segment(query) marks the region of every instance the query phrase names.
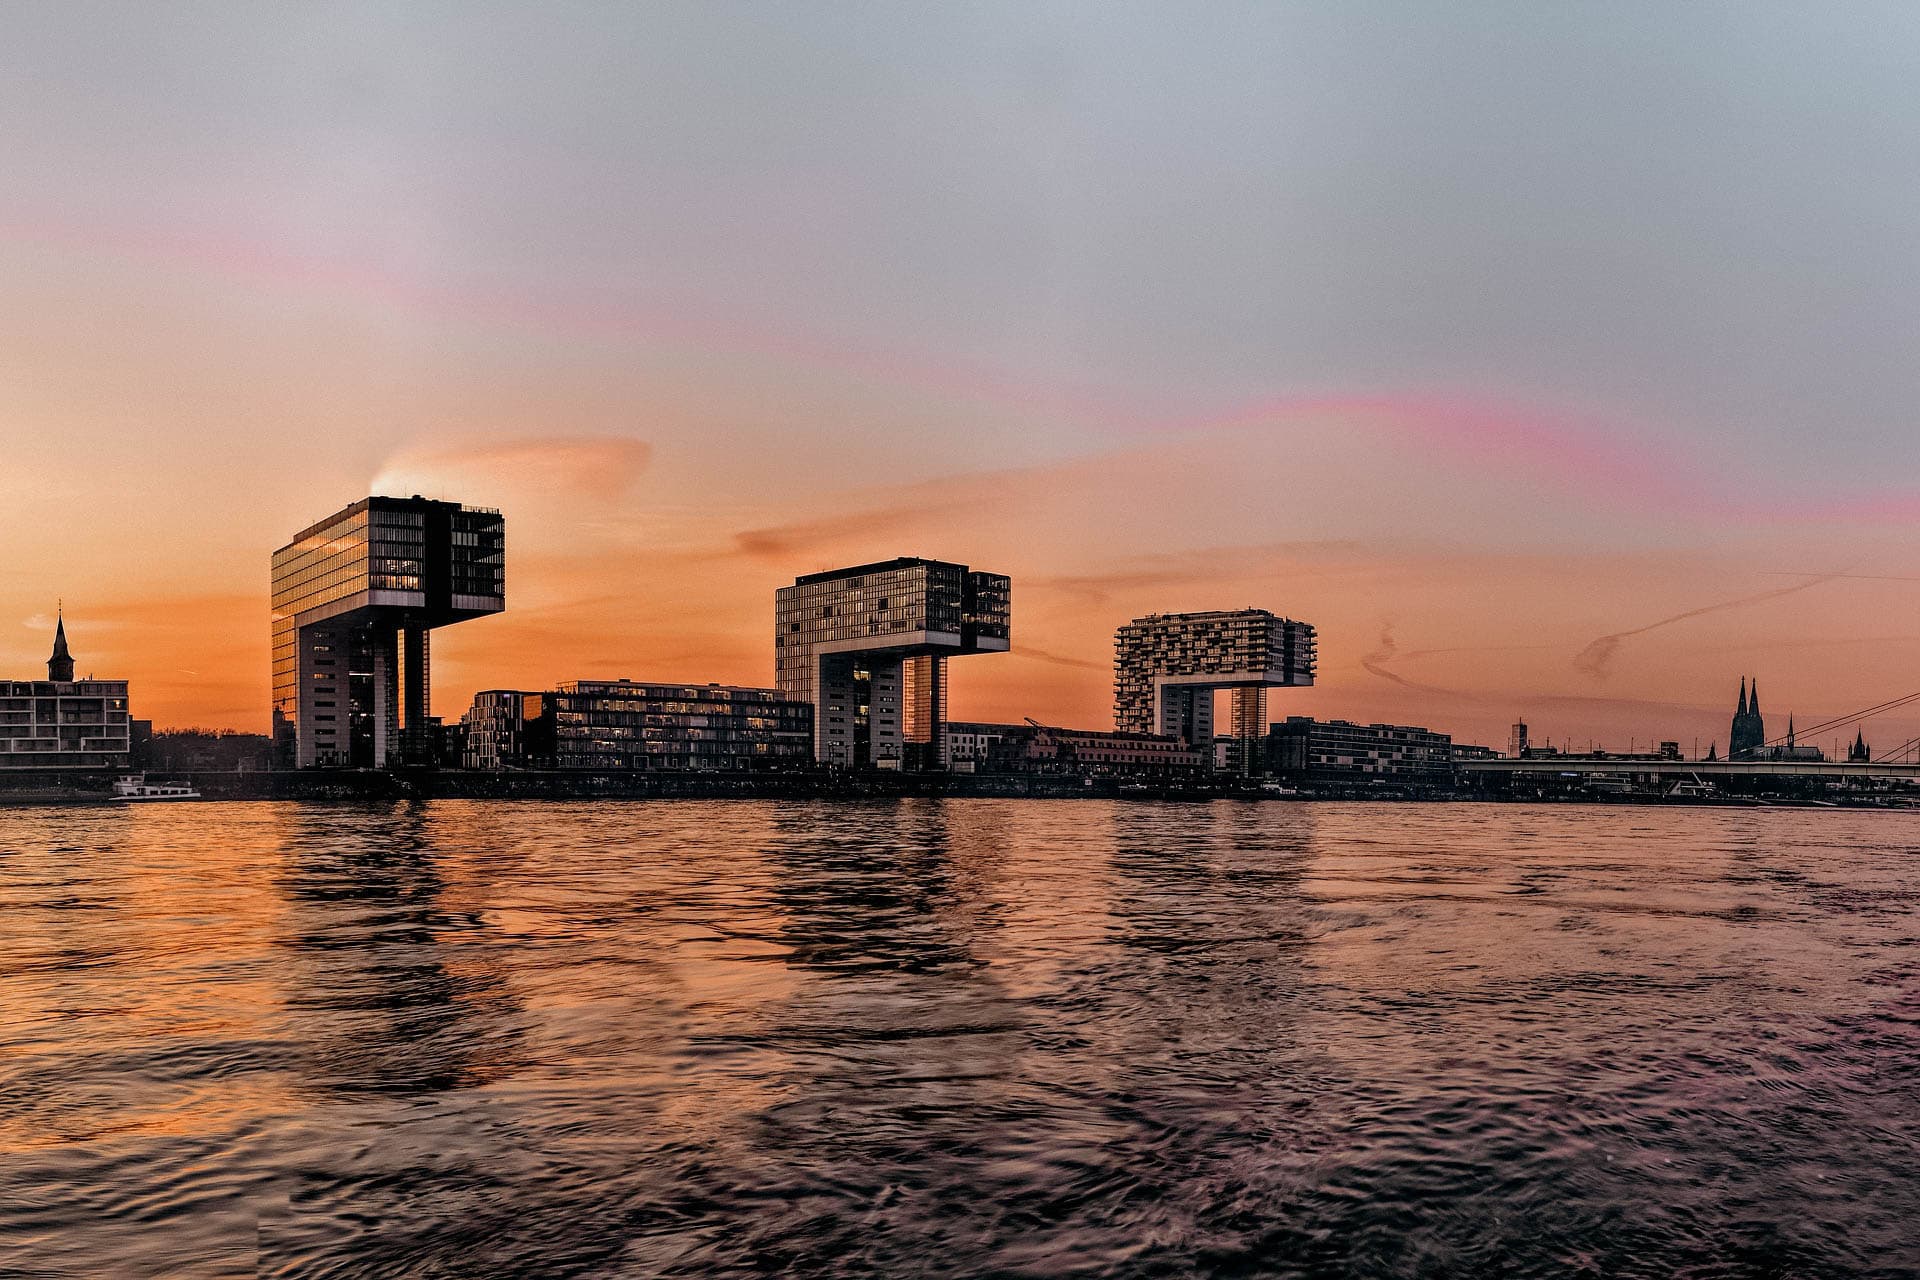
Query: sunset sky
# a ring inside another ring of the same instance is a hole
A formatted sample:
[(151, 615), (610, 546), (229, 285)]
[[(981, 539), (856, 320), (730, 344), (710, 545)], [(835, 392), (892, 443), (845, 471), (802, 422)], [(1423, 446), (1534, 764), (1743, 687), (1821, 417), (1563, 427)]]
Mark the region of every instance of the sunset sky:
[[(132, 679), (135, 712), (163, 726), (268, 727), (268, 553), (305, 524), (372, 491), (499, 505), (508, 521), (508, 612), (435, 635), (435, 712), (457, 718), (474, 690), (596, 677), (771, 683), (772, 591), (802, 572), (910, 553), (1013, 575), (1015, 652), (955, 663), (953, 716), (1107, 725), (1113, 628), (1143, 612), (1260, 606), (1318, 625), (1320, 685), (1272, 697), (1272, 712), (1423, 724), (1493, 744), (1516, 714), (1556, 741), (1724, 740), (1740, 676), (1757, 675), (1773, 731), (1920, 689), (1920, 9), (1910, 4), (898, 4), (90, 4), (0, 4), (0, 677), (41, 673), (60, 597), (80, 671)], [(1876, 749), (1920, 733), (1913, 710), (1867, 725)]]

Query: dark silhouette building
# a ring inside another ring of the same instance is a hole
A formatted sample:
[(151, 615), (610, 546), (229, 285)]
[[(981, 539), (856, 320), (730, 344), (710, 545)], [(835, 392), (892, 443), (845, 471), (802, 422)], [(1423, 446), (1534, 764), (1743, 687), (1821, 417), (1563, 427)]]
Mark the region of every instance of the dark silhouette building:
[(1030, 724), (1002, 727), (1007, 731), (994, 742), (987, 754), (988, 769), (995, 772), (1084, 776), (1140, 776), (1175, 777), (1207, 773), (1210, 763), (1206, 756), (1181, 739), (1160, 735), (1122, 731), (1082, 730)]
[(1007, 651), (1010, 646), (1010, 578), (948, 562), (906, 557), (807, 575), (775, 592), (775, 669), (781, 696), (812, 706), (813, 759), (831, 766), (916, 770), (946, 768), (952, 759), (947, 741), (947, 661), (950, 656)]
[(1749, 759), (1763, 747), (1766, 741), (1765, 727), (1758, 700), (1757, 679), (1753, 680), (1751, 696), (1749, 696), (1748, 681), (1744, 676), (1741, 683), (1739, 703), (1731, 724), (1728, 758), (1732, 760)]
[(63, 609), (57, 614), (56, 631), (51, 655), (47, 663), (49, 680), (59, 682), (72, 681), (74, 677), (74, 663), (70, 653), (64, 627)]
[(274, 735), (283, 767), (337, 766), (382, 768), (401, 763), (429, 763), (436, 752), (436, 726), (430, 719), (428, 630), (504, 609), (504, 523), (499, 511), (416, 497), (367, 497), (304, 530), (272, 556), (272, 658)]
[(1423, 727), (1380, 724), (1360, 725), (1344, 721), (1320, 721), (1310, 717), (1295, 716), (1271, 726), (1266, 756), (1271, 773), (1284, 777), (1302, 777), (1311, 781), (1432, 783), (1450, 779), (1454, 761), (1452, 737)]
[(1850, 747), (1847, 754), (1847, 763), (1864, 763), (1871, 762), (1873, 757), (1869, 746), (1864, 742), (1863, 729), (1857, 731), (1855, 742)]

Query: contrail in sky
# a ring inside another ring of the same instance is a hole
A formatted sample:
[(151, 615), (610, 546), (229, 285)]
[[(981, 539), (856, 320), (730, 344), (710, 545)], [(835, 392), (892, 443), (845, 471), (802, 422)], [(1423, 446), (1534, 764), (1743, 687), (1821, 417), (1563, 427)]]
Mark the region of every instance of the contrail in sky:
[(1599, 680), (1610, 674), (1610, 665), (1621, 643), (1625, 639), (1704, 615), (1739, 607), (1799, 592), (1848, 575), (1843, 573), (1816, 575), (1810, 581), (1696, 608), (1638, 627), (1602, 636), (1589, 643), (1573, 658), (1574, 666)]
[(1383, 626), (1376, 648), (1361, 657), (1360, 662), (1363, 668), (1370, 673), (1408, 689), (1426, 693), (1457, 696), (1453, 691), (1411, 681), (1386, 668), (1385, 663), (1397, 654), (1397, 645), (1393, 637), (1391, 624)]
[(1920, 582), (1920, 577), (1892, 575), (1870, 575), (1846, 573), (1831, 573), (1825, 574), (1783, 571), (1764, 571), (1767, 576), (1787, 576), (1813, 578), (1823, 581), (1838, 578), (1857, 580)]

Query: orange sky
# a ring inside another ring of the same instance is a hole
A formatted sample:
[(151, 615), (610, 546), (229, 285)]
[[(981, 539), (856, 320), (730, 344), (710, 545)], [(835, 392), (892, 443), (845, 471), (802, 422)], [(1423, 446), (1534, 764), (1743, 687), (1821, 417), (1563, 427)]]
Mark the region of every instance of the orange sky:
[[(508, 611), (435, 636), (435, 712), (457, 718), (474, 690), (603, 677), (769, 682), (772, 591), (800, 573), (910, 553), (1013, 575), (1014, 652), (955, 664), (955, 717), (1108, 724), (1113, 628), (1144, 611), (1262, 606), (1318, 625), (1320, 685), (1273, 697), (1272, 712), (1416, 723), (1499, 744), (1516, 714), (1556, 741), (1723, 740), (1740, 676), (1757, 675), (1774, 729), (1910, 692), (1920, 648), (1920, 434), (1912, 430), (1920, 125), (1908, 75), (1920, 21), (1845, 28), (1810, 9), (1752, 23), (1683, 6), (1625, 17), (1605, 8), (1468, 15), (1429, 5), (1358, 21), (1346, 5), (1141, 8), (1090, 23), (1048, 6), (986, 4), (873, 21), (862, 7), (611, 6), (555, 20), (521, 5), (454, 17), (406, 4), (288, 14), (236, 6), (193, 24), (136, 8), (93, 23), (56, 4), (19, 13), (0, 60), (0, 675), (36, 675), (62, 598), (80, 669), (132, 680), (135, 711), (162, 726), (267, 727), (267, 556), (303, 525), (373, 491), (498, 505), (508, 517)], [(1880, 748), (1920, 733), (1920, 711), (1867, 725)]]
[[(436, 633), (435, 712), (454, 718), (479, 687), (538, 687), (585, 676), (769, 682), (772, 590), (798, 573), (900, 554), (939, 555), (1014, 575), (1015, 651), (956, 665), (955, 717), (1106, 724), (1112, 628), (1140, 612), (1259, 605), (1317, 624), (1324, 662), (1318, 688), (1273, 696), (1271, 711), (1433, 725), (1467, 740), (1498, 742), (1516, 713), (1558, 740), (1724, 739), (1730, 692), (1743, 672), (1760, 676), (1769, 713), (1812, 720), (1905, 691), (1920, 631), (1911, 581), (1779, 576), (1884, 566), (1909, 549), (1904, 525), (1740, 508), (1707, 491), (1647, 493), (1629, 449), (1522, 409), (1413, 398), (1286, 403), (1130, 435), (1122, 444), (1000, 466), (946, 415), (1032, 411), (814, 369), (787, 402), (728, 413), (662, 398), (634, 404), (631, 431), (609, 430), (612, 406), (584, 403), (566, 413), (583, 427), (570, 434), (509, 434), (508, 423), (459, 423), (465, 386), (422, 395), (412, 415), (437, 425), (311, 451), (283, 443), (306, 428), (323, 440), (332, 406), (288, 401), (279, 441), (233, 451), (181, 441), (104, 461), (105, 476), (61, 478), (57, 443), (42, 462), (46, 492), (3, 517), (15, 556), (3, 587), (16, 621), (0, 653), (8, 670), (31, 674), (45, 654), (52, 599), (63, 596), (81, 670), (131, 678), (138, 712), (164, 726), (266, 727), (266, 554), (306, 521), (367, 491), (426, 494), (501, 506), (508, 517), (508, 612)], [(941, 457), (914, 458), (885, 439), (886, 423), (912, 420), (944, 438)], [(60, 530), (59, 511), (97, 482), (110, 497), (94, 530)], [(1868, 727), (1887, 746), (1920, 729), (1908, 716)], [(1727, 605), (1595, 647), (1595, 640), (1723, 602)], [(207, 423), (208, 434), (236, 440), (233, 420)], [(543, 416), (560, 417), (566, 396), (555, 387)]]

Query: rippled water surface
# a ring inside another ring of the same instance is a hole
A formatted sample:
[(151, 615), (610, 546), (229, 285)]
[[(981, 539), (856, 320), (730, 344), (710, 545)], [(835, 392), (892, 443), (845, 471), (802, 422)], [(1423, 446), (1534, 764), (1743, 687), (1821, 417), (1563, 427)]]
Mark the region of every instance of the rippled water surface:
[(1736, 1276), (1913, 1275), (1920, 1259), (1920, 817), (1832, 811), (957, 800), (886, 803), (435, 803), (387, 808), (248, 804), (0, 810), (0, 1276), (1131, 1275)]

